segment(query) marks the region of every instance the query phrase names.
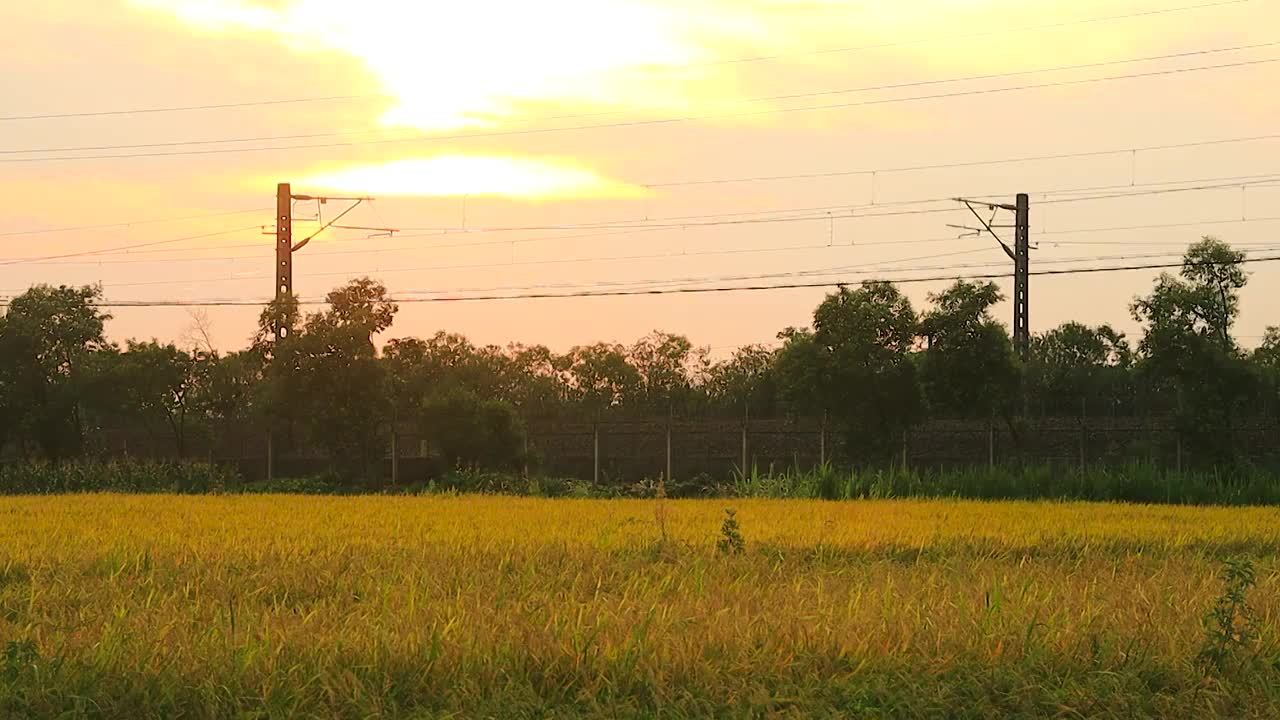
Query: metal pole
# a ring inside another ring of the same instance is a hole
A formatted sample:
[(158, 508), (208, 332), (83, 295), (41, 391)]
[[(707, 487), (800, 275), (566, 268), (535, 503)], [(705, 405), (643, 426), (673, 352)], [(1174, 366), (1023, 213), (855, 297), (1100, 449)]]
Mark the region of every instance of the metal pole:
[(749, 473), (748, 462), (748, 437), (749, 415), (749, 408), (744, 414), (744, 422), (742, 427), (741, 444), (741, 473), (745, 476)]
[(599, 422), (593, 426), (593, 484), (599, 486), (600, 462)]
[(391, 435), (391, 481), (393, 486), (397, 486), (399, 481), (398, 462), (398, 434), (393, 424)]
[[(277, 301), (282, 301), (292, 296), (292, 283), (293, 279), (292, 262), (292, 202), (291, 187), (289, 183), (279, 183), (277, 189), (276, 238), (274, 296)], [(278, 323), (275, 329), (276, 340), (282, 340), (289, 332), (283, 323)]]
[(672, 417), (669, 411), (668, 422), (666, 428), (666, 454), (665, 477), (665, 482), (671, 482), (673, 478), (672, 475)]
[(267, 438), (267, 478), (268, 482), (272, 481), (274, 477), (274, 448), (273, 437), (274, 433), (269, 431)]
[(990, 468), (994, 469), (995, 461), (995, 435), (994, 426), (989, 423), (988, 436), (989, 464)]
[(825, 412), (824, 412), (820, 429), (819, 440), (820, 462), (820, 466), (826, 466), (826, 428), (827, 416)]
[(1029, 239), (1030, 235), (1029, 212), (1029, 196), (1023, 192), (1016, 196), (1015, 274), (1014, 321), (1014, 344), (1019, 356), (1024, 362), (1028, 360), (1030, 344), (1029, 305)]

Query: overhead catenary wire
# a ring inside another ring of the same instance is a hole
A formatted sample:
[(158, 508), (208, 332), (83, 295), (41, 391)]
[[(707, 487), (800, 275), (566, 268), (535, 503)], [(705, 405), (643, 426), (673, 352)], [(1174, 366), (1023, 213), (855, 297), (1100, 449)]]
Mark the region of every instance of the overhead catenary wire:
[(204, 214), (162, 218), (157, 218), (122, 221), (86, 225), (26, 230), (0, 232), (0, 237), (12, 237), (106, 229), (195, 220), (274, 211), (272, 207), (261, 207), (242, 210), (217, 212)]
[[(569, 230), (580, 229), (615, 230), (619, 234), (695, 228), (842, 220), (946, 213), (954, 212), (955, 208), (921, 208), (889, 212), (859, 213), (855, 210), (887, 207), (947, 202), (949, 198), (934, 198), (859, 206), (835, 206), (704, 215), (678, 216), (647, 224), (641, 221), (573, 225), (509, 227), (400, 236), (406, 238), (522, 231)], [(1280, 183), (1280, 175), (1267, 174), (1222, 178), (1218, 181), (1177, 188), (1163, 187), (1170, 184), (1198, 182), (1193, 179), (1152, 183), (1154, 189), (1139, 189), (1118, 193), (1044, 200), (1039, 204), (1076, 203), (1185, 192), (1192, 192)], [(395, 248), (372, 248), (368, 250), (312, 253), (311, 257), (328, 255), (394, 252), (402, 250), (483, 247), (566, 239), (606, 236), (613, 233), (601, 233), (542, 238), (522, 238), (476, 243), (442, 244)], [(43, 262), (77, 257), (124, 253), (139, 248), (180, 242), (205, 236), (195, 236), (162, 241), (109, 248), (103, 248), (40, 258), (10, 258), (0, 260), (0, 265)], [(1139, 184), (1042, 191), (1035, 191), (1036, 195), (1049, 195), (1115, 188), (1142, 188), (1150, 186)], [(767, 218), (703, 221), (698, 218), (787, 213), (787, 211), (807, 214)], [(254, 247), (248, 245), (215, 246), (211, 249)], [(217, 233), (223, 234), (261, 227), (254, 226)], [(239, 256), (221, 259), (233, 260), (254, 258), (258, 256)], [(795, 248), (771, 248), (764, 251), (787, 250)], [(504, 263), (482, 266), (495, 267), (514, 264)], [(993, 194), (982, 194), (974, 198), (989, 198)], [(597, 260), (593, 258), (571, 262), (586, 262)], [(668, 257), (676, 254), (670, 253), (658, 257)], [(634, 257), (616, 259), (643, 259)], [(603, 261), (615, 258), (598, 258)], [(696, 255), (701, 253), (678, 253)], [(211, 260), (215, 258), (195, 258)]]
[[(816, 55), (839, 54), (1003, 35), (1015, 32), (1026, 32), (1102, 23), (1246, 4), (1252, 0), (1217, 0), (1212, 2), (1153, 9), (1122, 14), (1059, 21), (969, 33), (937, 36), (869, 45), (840, 47), (681, 64), (655, 66), (648, 65), (637, 68), (649, 72), (657, 72), (725, 65), (756, 63)], [(374, 93), (200, 104), (196, 105), (141, 108), (35, 113), (23, 115), (0, 116), (0, 121), (23, 121), (184, 112), (265, 106), (385, 98), (386, 94)]]
[[(1180, 59), (1261, 49), (1280, 46), (1280, 41), (1267, 42), (1121, 59), (1027, 69), (994, 73), (815, 91), (743, 98), (731, 101), (732, 104), (747, 104), (891, 90), (896, 90), (959, 83), (976, 82), (1040, 74), (1054, 73)], [(83, 152), (175, 147), (355, 136), (375, 134), (378, 130), (357, 130), (263, 136), (102, 145), (89, 145), (0, 149), (0, 155)], [(625, 111), (592, 113), (582, 116), (560, 115), (559, 119), (621, 114)], [(419, 133), (410, 138), (396, 138), (392, 140), (433, 139), (432, 135)], [(508, 120), (518, 122), (538, 122), (538, 118), (517, 118)], [(650, 184), (651, 187), (672, 186), (682, 183)]]
[(769, 108), (752, 111), (697, 115), (591, 124), (583, 124), (542, 128), (527, 128), (388, 139), (323, 143), (304, 143), (285, 145), (132, 153), (111, 153), (88, 155), (0, 159), (0, 163), (61, 162), (65, 161), (190, 156), (363, 146), (518, 136), (568, 132), (680, 124), (692, 122), (754, 117), (766, 115), (821, 111), (965, 97), (973, 97), (1031, 90), (1084, 85), (1115, 81), (1179, 75), (1188, 73), (1259, 66), (1280, 62), (1280, 57), (1116, 75), (923, 95), (793, 107)]
[[(607, 297), (654, 295), (675, 295), (827, 288), (846, 286), (856, 282), (847, 280), (817, 282), (738, 286), (727, 286), (641, 290), (614, 290), (567, 293), (543, 293), (450, 297), (415, 298), (389, 297), (391, 303), (435, 303)], [(266, 304), (268, 300), (146, 300), (130, 301), (114, 300), (94, 303), (98, 307), (124, 308), (131, 307), (256, 307)], [(1155, 263), (1102, 267), (1054, 269), (1029, 272), (1034, 276), (1057, 276), (1181, 268), (1186, 264), (1182, 262), (1172, 263)], [(962, 280), (987, 280), (1011, 277), (1009, 271), (966, 275), (942, 275), (896, 279), (892, 281), (896, 284), (913, 284)], [(1226, 263), (1199, 263), (1203, 265), (1235, 265), (1280, 261), (1280, 256), (1266, 256), (1239, 260)], [(325, 301), (300, 301), (299, 305), (323, 305)], [(0, 301), (0, 306), (8, 305), (8, 300)]]
[(95, 250), (74, 252), (50, 255), (37, 258), (25, 258), (0, 261), (0, 266), (6, 266), (38, 261), (77, 257), (108, 251), (116, 251), (151, 247), (159, 245), (177, 243), (192, 240), (231, 234), (260, 228), (259, 224), (250, 226), (162, 240), (139, 243)]

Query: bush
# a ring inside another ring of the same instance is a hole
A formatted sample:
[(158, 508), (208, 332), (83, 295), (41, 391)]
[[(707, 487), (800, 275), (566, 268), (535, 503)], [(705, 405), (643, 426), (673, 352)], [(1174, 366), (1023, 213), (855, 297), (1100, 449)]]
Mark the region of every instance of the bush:
[(222, 492), (239, 487), (239, 476), (232, 470), (221, 466), (203, 463), (186, 463), (146, 460), (118, 461), (80, 460), (60, 463), (36, 462), (17, 462), (0, 466), (0, 494), (8, 495), (29, 494), (54, 494), (95, 492), (205, 494)]
[(460, 466), (493, 469), (516, 470), (524, 463), (525, 428), (517, 412), (510, 404), (497, 400), (484, 400), (472, 393), (464, 391), (453, 391), (431, 398), (422, 409), (422, 428), (437, 451), (451, 468)]

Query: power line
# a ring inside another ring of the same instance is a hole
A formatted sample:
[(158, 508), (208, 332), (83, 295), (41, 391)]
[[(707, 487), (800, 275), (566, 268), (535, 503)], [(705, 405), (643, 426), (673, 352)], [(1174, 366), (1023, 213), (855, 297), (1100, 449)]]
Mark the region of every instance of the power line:
[(32, 230), (14, 231), (0, 233), (0, 237), (8, 237), (70, 232), (133, 226), (138, 225), (155, 224), (221, 217), (270, 211), (274, 208), (267, 207), (244, 210), (230, 211), (188, 216), (138, 220), (89, 225)]
[(1275, 140), (1280, 139), (1280, 134), (1271, 134), (1170, 144), (1141, 146), (1109, 150), (1087, 151), (992, 159), (873, 169), (863, 169), (765, 176), (725, 177), (643, 184), (647, 188), (660, 188), (739, 183), (781, 181), (801, 179), (816, 179), (846, 176), (881, 175), (944, 169), (957, 169), (990, 165), (1010, 164), (1119, 155), (1244, 143)]
[(358, 95), (342, 95), (253, 101), (199, 105), (88, 111), (65, 112), (22, 115), (0, 116), (0, 121), (19, 121), (112, 116), (166, 113), (211, 110), (250, 107), (327, 102), (388, 97), (380, 94), (360, 94)]
[[(947, 202), (951, 199), (941, 197), (862, 206), (833, 206), (670, 217), (647, 221), (615, 221), (611, 223), (547, 226), (517, 226), (460, 231), (444, 231), (421, 235), (403, 235), (402, 238), (441, 237), (446, 235), (582, 229), (613, 229), (607, 232), (463, 243), (406, 246), (311, 253), (309, 257), (334, 255), (373, 254), (418, 250), (469, 248), (648, 233), (679, 229), (798, 222), (815, 222), (954, 212), (955, 208), (927, 208), (893, 212), (857, 213), (856, 210)], [(1044, 201), (1040, 204), (1070, 203), (1273, 184), (1280, 181), (1280, 175), (1265, 174), (1216, 178), (1188, 179), (1133, 185), (1118, 185), (1032, 192), (1041, 196), (1116, 188), (1128, 189), (1158, 186), (1154, 189)], [(1280, 218), (1263, 217), (1073, 230), (1037, 232), (1037, 236), (1138, 229), (1166, 228), (1269, 221)], [(84, 264), (115, 264), (259, 259), (259, 254), (197, 258), (164, 258), (156, 260), (98, 261)], [(126, 250), (156, 244), (166, 244), (194, 238), (180, 238), (174, 240), (64, 254), (54, 259), (107, 254), (129, 254)], [(745, 220), (682, 221), (709, 218), (789, 213), (809, 214)], [(856, 243), (863, 246), (951, 241), (956, 238), (938, 238), (930, 240), (870, 242)], [(734, 250), (703, 253), (671, 253), (659, 255), (624, 257), (615, 259), (643, 259), (681, 255), (722, 254), (738, 252)], [(746, 250), (742, 252), (768, 252), (827, 247), (829, 244)], [(46, 258), (0, 258), (0, 265), (44, 262)], [(185, 249), (181, 250), (235, 249), (260, 246), (253, 243)], [(448, 266), (441, 269), (455, 269), (519, 265), (524, 263), (501, 263), (478, 266)], [(1169, 184), (1222, 181), (1179, 188), (1163, 187)], [(610, 261), (616, 258), (588, 258), (573, 262)], [(992, 197), (997, 193), (974, 195), (979, 198)]]
[(261, 228), (260, 224), (245, 227), (164, 240), (147, 242), (101, 249), (52, 255), (35, 258), (26, 258), (16, 259), (0, 262), (0, 266), (12, 265), (39, 261), (78, 257), (111, 251), (117, 251), (149, 247), (211, 237), (226, 235)]
[(344, 147), (399, 143), (517, 136), (576, 131), (679, 124), (697, 121), (731, 119), (766, 115), (829, 110), (974, 96), (982, 96), (1030, 90), (1085, 85), (1121, 80), (1178, 75), (1195, 72), (1256, 66), (1280, 62), (1280, 58), (1267, 58), (1212, 65), (1205, 65), (1117, 75), (925, 95), (783, 108), (768, 108), (754, 111), (687, 116), (541, 128), (531, 128), (406, 138), (326, 143), (309, 143), (260, 147), (85, 155), (68, 157), (4, 158), (0, 163), (56, 162), (82, 160), (185, 156)]
[(1149, 10), (1125, 14), (1046, 23), (952, 35), (932, 37), (867, 45), (830, 48), (794, 53), (765, 55), (682, 65), (659, 66), (660, 69), (678, 70), (682, 69), (762, 62), (799, 57), (849, 53), (933, 43), (987, 37), (1001, 37), (1014, 33), (1052, 29), (1184, 12), (1246, 3), (1251, 0), (1224, 0), (1217, 2)]
[[(400, 304), (577, 298), (652, 295), (675, 295), (838, 287), (852, 284), (848, 280), (816, 282), (741, 286), (629, 290), (591, 291), (568, 293), (541, 293), (455, 297), (413, 298), (391, 297), (389, 301)], [(143, 301), (105, 301), (94, 305), (101, 307), (224, 307), (245, 306), (260, 307), (268, 301), (236, 300), (205, 300), (189, 301), (167, 300), (147, 300)], [(1032, 271), (1030, 275), (1041, 276), (1076, 275), (1146, 270), (1182, 268), (1186, 263), (1179, 262), (1084, 268), (1073, 268)], [(987, 280), (1011, 277), (1012, 273), (997, 272), (961, 276), (951, 275), (897, 279), (891, 281), (897, 284), (911, 284), (965, 280)], [(1223, 263), (1201, 263), (1208, 265), (1233, 265), (1280, 261), (1280, 256), (1268, 256)], [(323, 305), (324, 301), (300, 301), (300, 305)], [(6, 299), (0, 306), (10, 304)]]
[[(829, 48), (824, 49), (676, 65), (646, 66), (638, 68), (648, 72), (660, 72), (728, 65), (756, 63), (791, 58), (854, 52), (1004, 35), (1011, 33), (1052, 29), (1186, 12), (1247, 3), (1251, 0), (1218, 0), (1220, 1), (1156, 9), (1123, 14), (1035, 24), (996, 30), (923, 38), (870, 45)], [(0, 116), (0, 121), (18, 121), (181, 112), (262, 106), (324, 102), (363, 99), (386, 98), (386, 94), (355, 94), (330, 96), (265, 100), (201, 105), (86, 111)], [(561, 119), (574, 116), (558, 116), (544, 119)]]
[[(1152, 62), (1262, 49), (1280, 45), (1280, 40), (1262, 43), (1209, 49), (1194, 50), (1168, 54), (985, 74), (839, 89), (744, 98), (733, 101), (734, 104), (746, 104), (921, 87), (1010, 78), (1014, 77)], [(375, 134), (377, 130), (364, 130), (282, 135), (105, 145), (90, 145), (0, 150), (0, 155), (79, 152), (174, 147), (352, 136)], [(413, 137), (391, 139), (397, 141), (441, 139), (430, 135), (418, 134)], [(584, 117), (621, 114), (614, 112), (585, 114)], [(677, 185), (681, 183), (663, 183), (652, 187)], [(539, 118), (528, 118), (525, 122), (539, 121)], [(569, 119), (576, 117), (571, 115), (558, 118)]]

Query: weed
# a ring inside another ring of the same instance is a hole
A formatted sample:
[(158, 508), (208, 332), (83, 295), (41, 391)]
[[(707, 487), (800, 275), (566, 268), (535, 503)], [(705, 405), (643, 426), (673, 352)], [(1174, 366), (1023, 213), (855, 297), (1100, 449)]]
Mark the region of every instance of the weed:
[(723, 554), (742, 554), (745, 549), (745, 540), (742, 534), (735, 510), (727, 508), (725, 512), (725, 517), (720, 529), (721, 536), (716, 545), (718, 551)]
[(1220, 574), (1224, 587), (1222, 594), (1217, 598), (1212, 609), (1204, 617), (1205, 642), (1197, 658), (1204, 666), (1220, 671), (1226, 670), (1237, 657), (1238, 652), (1256, 644), (1259, 638), (1257, 617), (1248, 601), (1248, 592), (1256, 586), (1256, 574), (1252, 562), (1247, 559), (1232, 558), (1226, 560)]

